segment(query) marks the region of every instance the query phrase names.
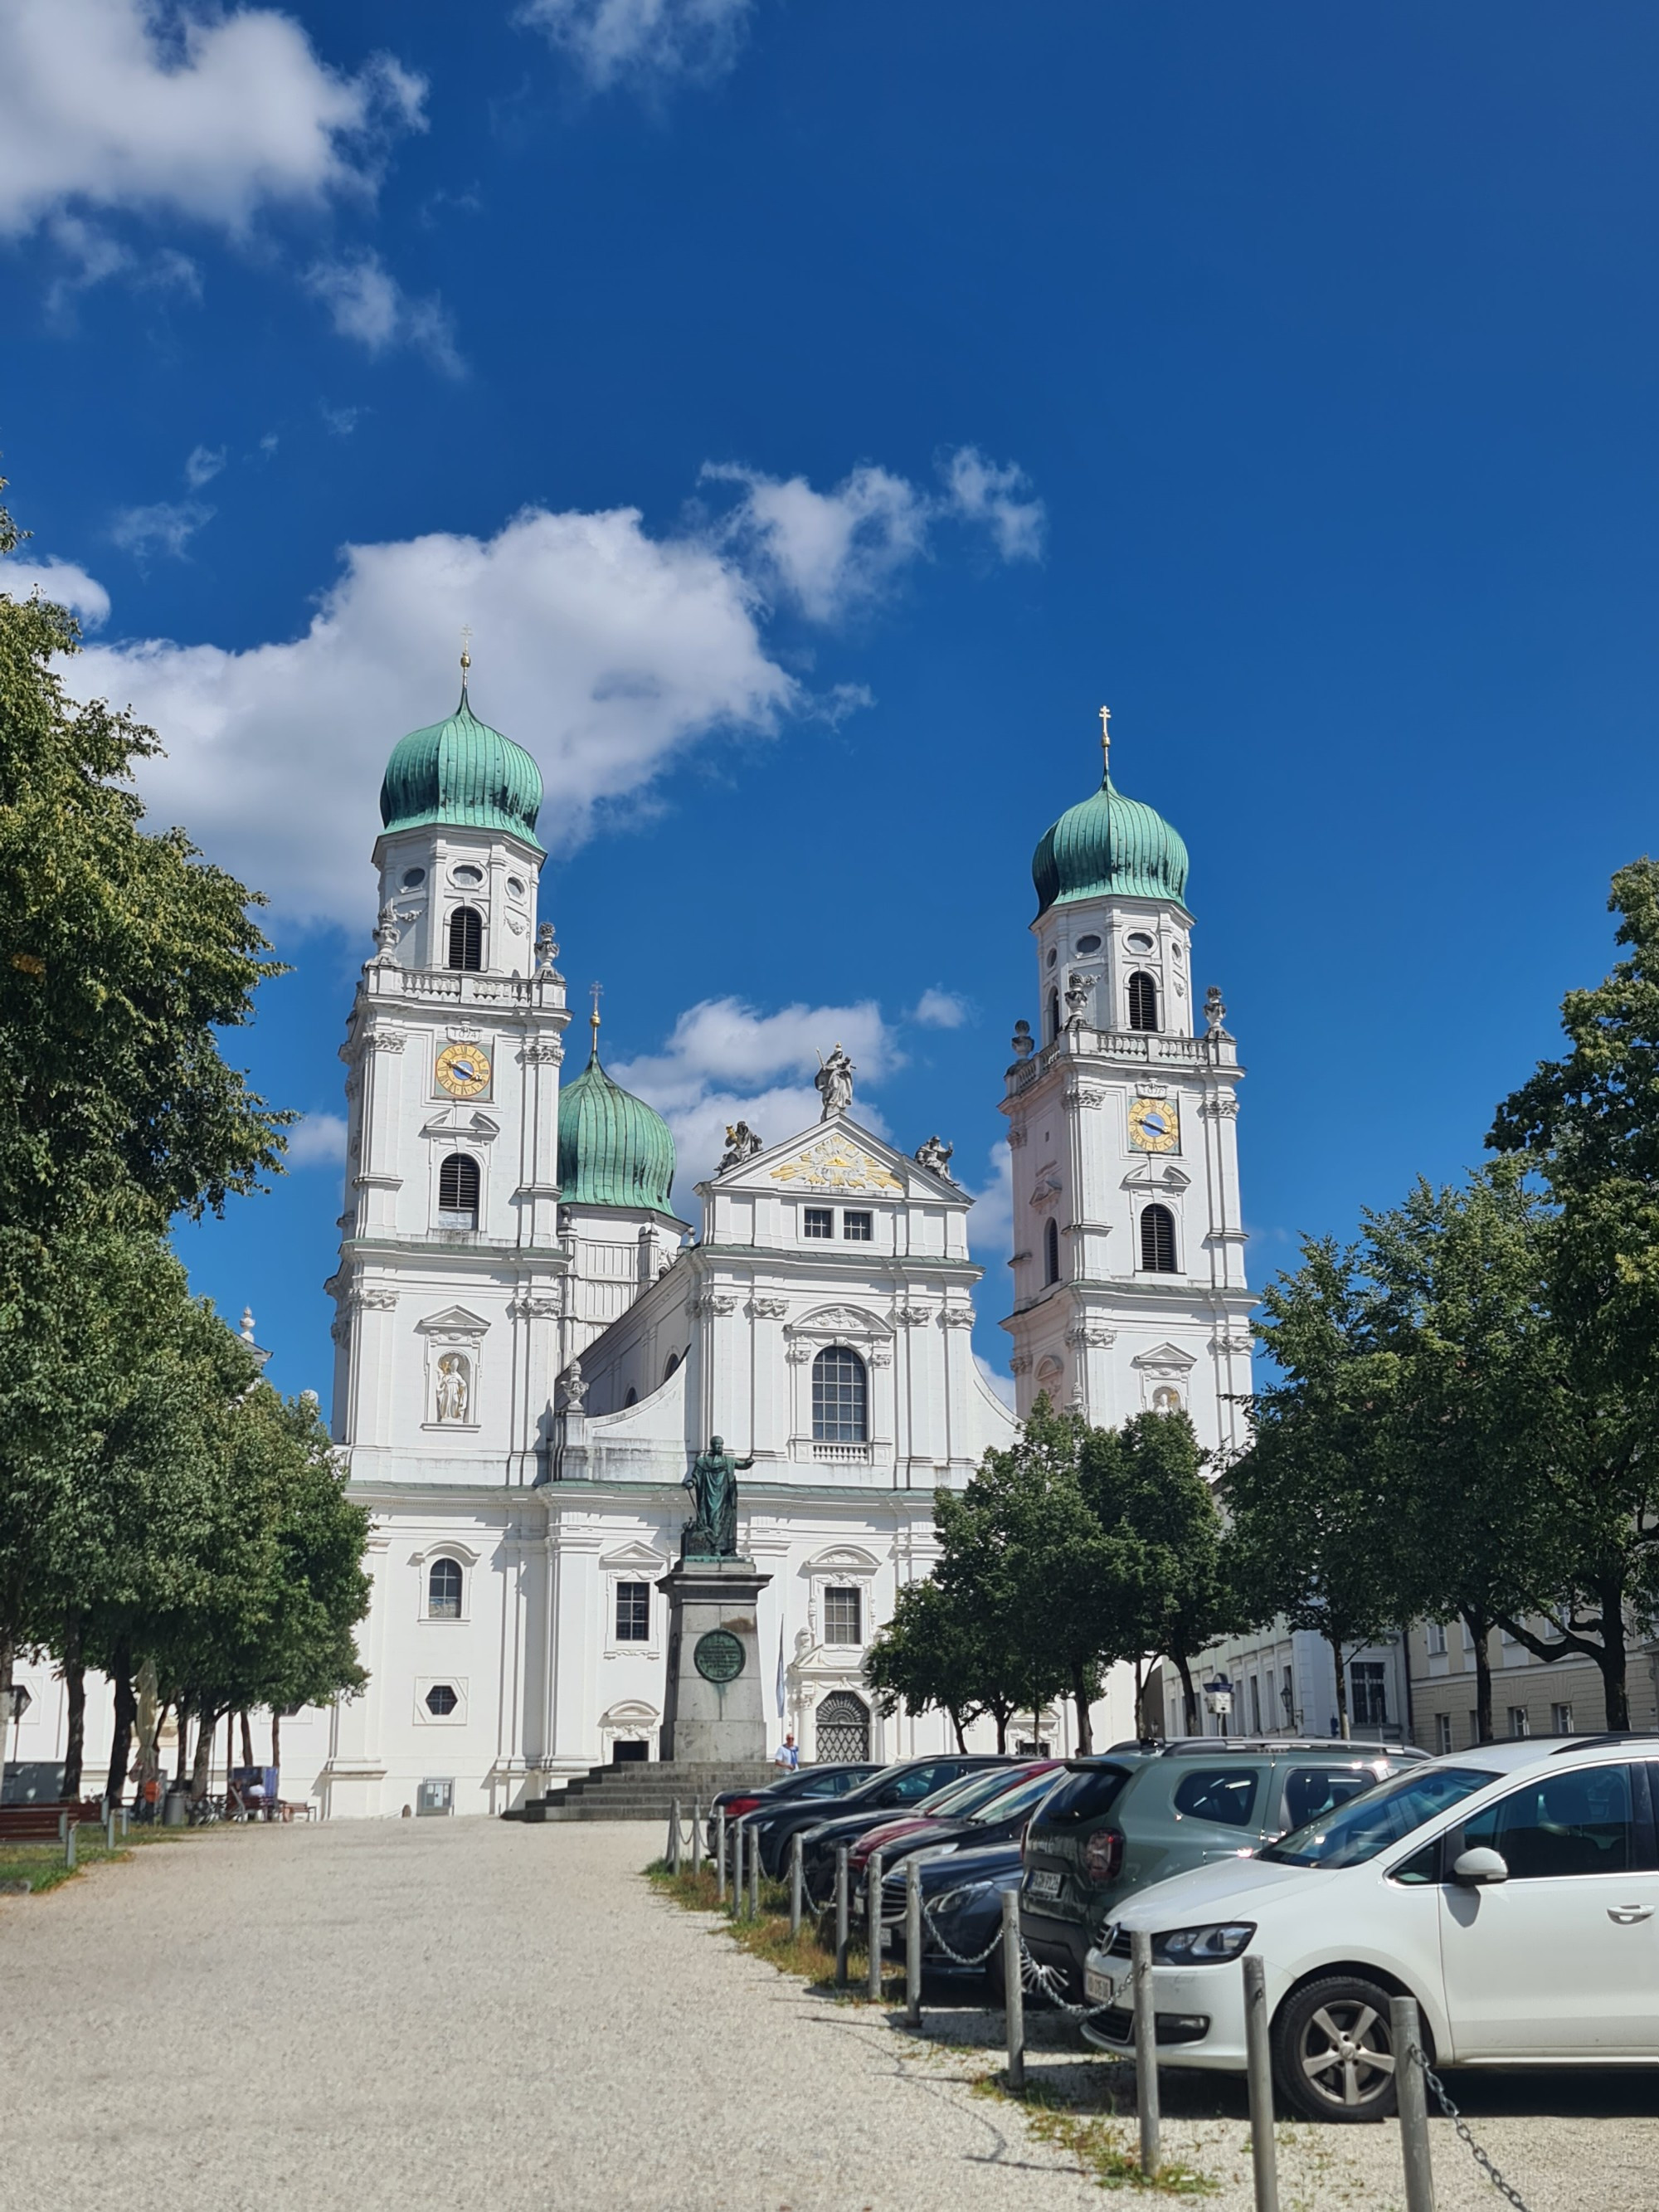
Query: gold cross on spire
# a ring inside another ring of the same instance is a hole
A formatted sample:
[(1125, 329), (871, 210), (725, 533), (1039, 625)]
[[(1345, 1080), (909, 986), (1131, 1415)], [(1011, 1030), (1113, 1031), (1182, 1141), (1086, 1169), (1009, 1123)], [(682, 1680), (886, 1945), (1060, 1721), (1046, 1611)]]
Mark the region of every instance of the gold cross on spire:
[(598, 1038), (601, 1023), (599, 1010), (599, 1001), (604, 988), (597, 980), (590, 987), (592, 1005), (590, 1023), (592, 1036), (592, 1050), (597, 1054)]
[(470, 647), (472, 632), (471, 623), (464, 623), (461, 631), (462, 647), (460, 663), (464, 681), (471, 664)]
[(1102, 731), (1103, 769), (1105, 775), (1109, 775), (1109, 749), (1110, 740), (1109, 731), (1110, 708), (1103, 705), (1098, 711)]

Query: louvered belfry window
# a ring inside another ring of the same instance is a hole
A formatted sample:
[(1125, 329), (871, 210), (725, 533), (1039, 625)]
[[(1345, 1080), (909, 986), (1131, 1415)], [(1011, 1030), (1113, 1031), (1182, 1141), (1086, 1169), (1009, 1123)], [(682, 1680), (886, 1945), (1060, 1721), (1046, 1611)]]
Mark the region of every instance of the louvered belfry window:
[(1141, 1268), (1146, 1272), (1176, 1273), (1175, 1222), (1170, 1209), (1159, 1203), (1146, 1206), (1140, 1216)]
[(453, 912), (449, 921), (448, 965), (452, 969), (478, 970), (482, 969), (483, 922), (477, 909), (463, 905)]
[(1128, 980), (1128, 1015), (1130, 1030), (1140, 1031), (1155, 1031), (1158, 1029), (1158, 990), (1155, 977), (1145, 971), (1134, 971)]
[(439, 1209), (447, 1225), (477, 1226), (480, 1193), (480, 1178), (477, 1163), (468, 1156), (455, 1154), (444, 1158), (440, 1169)]

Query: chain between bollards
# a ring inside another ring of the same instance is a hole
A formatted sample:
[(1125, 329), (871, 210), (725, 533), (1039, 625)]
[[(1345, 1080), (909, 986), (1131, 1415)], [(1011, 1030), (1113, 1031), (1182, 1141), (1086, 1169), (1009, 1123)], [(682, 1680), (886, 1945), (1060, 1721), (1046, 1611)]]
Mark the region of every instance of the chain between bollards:
[(1003, 1968), (1008, 2087), (1012, 2093), (1022, 2094), (1025, 2086), (1023, 1989), (1018, 1894), (1015, 1890), (1003, 1892)]
[(1279, 2212), (1269, 2024), (1264, 1961), (1257, 1955), (1245, 1955), (1243, 1963), (1248, 2081), (1255, 2212)]
[(882, 1992), (882, 1961), (881, 1890), (883, 1874), (883, 1856), (879, 1849), (871, 1852), (866, 1864), (866, 1881), (867, 1966), (866, 1993), (872, 2002), (879, 2002)]
[(1407, 2212), (1435, 2212), (1435, 2192), (1428, 2130), (1420, 2022), (1417, 2003), (1410, 1996), (1395, 1996), (1390, 2004), (1391, 2043), (1405, 2182)]
[(797, 1831), (792, 1838), (790, 1863), (790, 1935), (793, 1941), (800, 1936), (803, 1915), (804, 1868), (803, 1862), (804, 1832)]
[(836, 1911), (836, 1949), (835, 1986), (839, 1989), (847, 1987), (849, 1942), (848, 1847), (843, 1844), (836, 1847), (835, 1899)]
[(922, 1919), (921, 1869), (920, 1860), (913, 1856), (906, 1869), (906, 2025), (919, 2028), (922, 2023)]
[(1134, 2040), (1140, 2165), (1142, 2174), (1151, 2178), (1161, 2164), (1159, 2089), (1157, 2057), (1155, 1997), (1152, 1978), (1152, 1937), (1147, 1932), (1131, 1931)]

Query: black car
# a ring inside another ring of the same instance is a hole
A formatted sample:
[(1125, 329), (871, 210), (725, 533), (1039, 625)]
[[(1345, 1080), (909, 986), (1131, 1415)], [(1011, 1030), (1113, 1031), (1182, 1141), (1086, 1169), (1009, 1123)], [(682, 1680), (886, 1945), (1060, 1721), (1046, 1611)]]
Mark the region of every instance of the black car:
[[(868, 1813), (871, 1826), (896, 1808), (913, 1807), (945, 1784), (976, 1768), (1006, 1763), (979, 1755), (950, 1753), (893, 1764), (883, 1768), (846, 1793), (841, 1802), (845, 1814)], [(775, 1811), (758, 1809), (746, 1818), (746, 1832), (759, 1838), (763, 1871), (772, 1880), (782, 1879), (787, 1873), (793, 1838), (796, 1832), (822, 1825), (825, 1810), (820, 1803), (794, 1802), (783, 1803)]]
[(778, 1779), (766, 1785), (747, 1785), (720, 1791), (712, 1801), (708, 1809), (706, 1848), (712, 1857), (716, 1845), (715, 1815), (724, 1808), (728, 1826), (744, 1814), (769, 1809), (784, 1802), (805, 1801), (816, 1802), (843, 1797), (853, 1788), (882, 1770), (871, 1762), (805, 1765), (781, 1772)]
[(815, 1904), (823, 1904), (834, 1892), (836, 1849), (855, 1844), (866, 1832), (912, 1813), (924, 1817), (966, 1808), (995, 1792), (1000, 1776), (1006, 1775), (1015, 1763), (1004, 1757), (951, 1755), (949, 1759), (913, 1763), (907, 1770), (891, 1769), (859, 1792), (850, 1794), (842, 1810), (816, 1824), (808, 1832), (803, 1844), (804, 1882), (807, 1897)]
[(890, 1870), (915, 1851), (923, 1850), (931, 1857), (1006, 1844), (1018, 1847), (1029, 1821), (1050, 1790), (1067, 1778), (1064, 1762), (1049, 1759), (965, 1778), (913, 1814), (899, 1815), (868, 1832), (854, 1844), (850, 1856), (854, 1903), (860, 1911), (871, 1850), (880, 1848), (885, 1869)]
[[(1020, 1849), (1015, 1842), (963, 1850), (924, 1862), (920, 1870), (923, 1906), (922, 1962), (925, 1973), (985, 1977), (994, 2002), (1000, 2002), (1002, 1983), (1001, 1932), (1004, 1893), (1018, 1889), (1021, 1875)], [(881, 1912), (884, 1950), (898, 1960), (905, 1958), (908, 1869), (902, 1866), (883, 1877)]]

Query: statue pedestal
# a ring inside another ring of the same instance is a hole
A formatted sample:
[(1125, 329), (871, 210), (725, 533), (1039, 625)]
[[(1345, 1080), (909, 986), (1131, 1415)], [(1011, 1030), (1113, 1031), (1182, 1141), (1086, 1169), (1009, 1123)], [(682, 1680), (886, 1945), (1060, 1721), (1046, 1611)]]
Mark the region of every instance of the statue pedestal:
[(764, 1687), (757, 1622), (757, 1595), (772, 1579), (744, 1558), (698, 1559), (684, 1558), (656, 1584), (670, 1607), (666, 1692), (659, 1755), (665, 1762), (762, 1762), (767, 1758)]

